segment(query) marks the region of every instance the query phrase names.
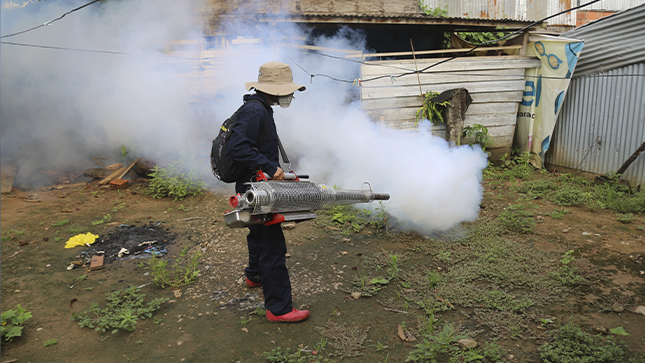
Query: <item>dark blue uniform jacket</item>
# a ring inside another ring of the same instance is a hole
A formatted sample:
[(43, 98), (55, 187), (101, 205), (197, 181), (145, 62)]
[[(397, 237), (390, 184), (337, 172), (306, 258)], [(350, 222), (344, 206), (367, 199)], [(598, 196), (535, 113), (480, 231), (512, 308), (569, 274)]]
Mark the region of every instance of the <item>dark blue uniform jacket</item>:
[[(241, 180), (236, 181), (236, 193), (242, 193), (248, 188), (243, 184), (253, 180), (254, 171), (261, 170), (272, 177), (279, 166), (279, 154), (278, 137), (271, 106), (260, 96), (246, 94), (244, 98), (245, 104), (239, 112), (235, 125), (227, 146), (227, 153), (233, 160), (245, 164), (250, 170)], [(262, 129), (268, 122), (268, 128), (263, 142), (257, 147)], [(262, 102), (246, 102), (251, 99), (256, 99)]]

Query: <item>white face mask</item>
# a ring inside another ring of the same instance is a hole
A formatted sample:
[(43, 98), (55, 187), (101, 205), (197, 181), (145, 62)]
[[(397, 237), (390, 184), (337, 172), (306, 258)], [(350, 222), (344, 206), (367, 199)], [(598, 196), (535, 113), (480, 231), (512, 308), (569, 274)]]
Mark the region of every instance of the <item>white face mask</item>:
[(278, 99), (278, 104), (283, 108), (288, 108), (293, 98), (293, 94), (288, 94), (290, 95), (283, 96), (279, 96)]

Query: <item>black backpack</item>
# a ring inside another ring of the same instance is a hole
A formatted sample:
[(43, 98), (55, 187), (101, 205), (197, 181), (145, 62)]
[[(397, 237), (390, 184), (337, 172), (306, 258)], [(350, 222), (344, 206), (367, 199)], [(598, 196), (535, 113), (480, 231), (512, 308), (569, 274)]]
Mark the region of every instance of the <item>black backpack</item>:
[[(211, 165), (213, 174), (220, 180), (227, 183), (232, 183), (242, 178), (250, 170), (242, 165), (230, 158), (227, 152), (227, 146), (237, 119), (238, 114), (242, 108), (246, 106), (248, 102), (257, 102), (263, 104), (260, 100), (250, 99), (241, 106), (234, 114), (224, 121), (220, 128), (218, 136), (213, 140), (211, 152)], [(268, 128), (268, 119), (260, 132), (258, 143), (254, 146), (258, 148), (265, 139)]]

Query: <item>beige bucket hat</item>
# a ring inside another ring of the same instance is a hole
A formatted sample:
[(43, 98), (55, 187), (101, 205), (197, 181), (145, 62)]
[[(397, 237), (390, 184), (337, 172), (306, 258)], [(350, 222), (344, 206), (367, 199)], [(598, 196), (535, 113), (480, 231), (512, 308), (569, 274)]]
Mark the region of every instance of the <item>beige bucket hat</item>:
[(254, 88), (259, 91), (276, 96), (284, 96), (294, 93), (296, 90), (300, 91), (304, 91), (307, 87), (293, 83), (293, 75), (290, 66), (284, 63), (273, 61), (264, 64), (260, 66), (257, 82), (246, 82), (245, 85), (247, 90)]

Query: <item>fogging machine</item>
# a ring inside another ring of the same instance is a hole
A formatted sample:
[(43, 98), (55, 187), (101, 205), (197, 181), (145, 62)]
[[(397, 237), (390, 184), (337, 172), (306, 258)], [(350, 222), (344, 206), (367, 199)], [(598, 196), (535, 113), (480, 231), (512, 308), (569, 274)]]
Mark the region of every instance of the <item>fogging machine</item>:
[(249, 182), (250, 187), (243, 195), (239, 194), (229, 197), (229, 204), (235, 209), (224, 213), (225, 224), (232, 228), (239, 228), (253, 225), (262, 224), (266, 226), (283, 222), (292, 221), (298, 222), (313, 219), (318, 216), (314, 211), (328, 208), (334, 205), (341, 205), (363, 203), (368, 203), (375, 200), (389, 200), (389, 194), (372, 192), (371, 185), (369, 190), (351, 190), (339, 189), (323, 184), (300, 180), (300, 178), (307, 179), (307, 175), (296, 175), (293, 171), (285, 174), (285, 181), (268, 180), (268, 175), (259, 170), (255, 182)]

